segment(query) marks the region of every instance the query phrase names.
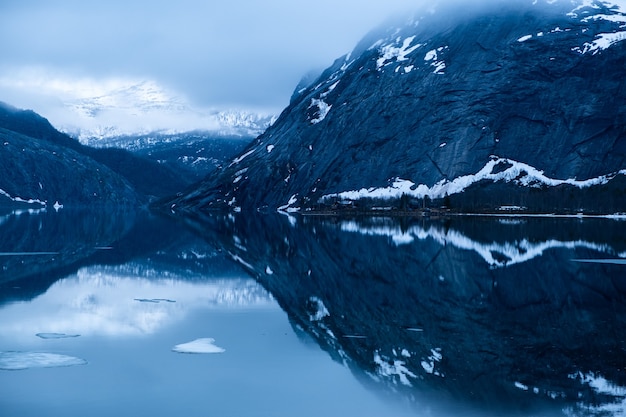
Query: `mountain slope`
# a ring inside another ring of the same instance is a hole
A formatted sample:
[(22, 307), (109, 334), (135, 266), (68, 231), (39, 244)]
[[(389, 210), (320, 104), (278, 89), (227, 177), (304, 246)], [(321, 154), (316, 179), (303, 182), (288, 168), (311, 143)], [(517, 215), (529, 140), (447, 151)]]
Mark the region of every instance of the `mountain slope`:
[(154, 197), (161, 197), (175, 192), (192, 182), (183, 178), (172, 170), (123, 150), (90, 148), (54, 129), (46, 119), (31, 111), (18, 110), (0, 102), (0, 125), (3, 148), (0, 154), (2, 176), (0, 186), (14, 200), (15, 196), (43, 201), (49, 201), (51, 205), (57, 200), (65, 204), (91, 205), (112, 204), (137, 205), (139, 197), (144, 200)]
[(66, 207), (85, 206), (135, 206), (139, 204), (139, 196), (128, 181), (105, 166), (84, 155), (66, 147), (0, 128), (0, 207), (8, 206), (9, 208), (24, 207), (39, 209), (52, 206), (58, 203)]
[[(626, 85), (623, 75), (626, 62), (626, 10), (602, 1), (584, 1), (574, 5), (568, 1), (533, 2), (491, 2), (489, 6), (468, 6), (462, 15), (443, 8), (425, 18), (413, 18), (401, 26), (393, 25), (371, 33), (348, 55), (339, 59), (312, 84), (298, 91), (277, 121), (217, 176), (208, 179), (197, 189), (168, 203), (184, 210), (258, 208), (293, 210), (327, 207), (338, 201), (384, 200), (393, 205), (404, 194), (419, 199), (441, 199), (453, 195), (456, 208), (469, 209), (473, 193), (495, 182), (506, 185), (482, 211), (510, 205), (522, 189), (537, 191), (550, 210), (607, 212), (626, 206), (624, 180), (626, 161)], [(563, 206), (562, 196), (589, 190), (575, 180), (590, 180), (589, 187), (602, 186), (612, 199), (611, 205), (603, 205), (604, 198), (581, 198), (583, 205)], [(519, 202), (531, 210), (537, 210), (526, 200)]]

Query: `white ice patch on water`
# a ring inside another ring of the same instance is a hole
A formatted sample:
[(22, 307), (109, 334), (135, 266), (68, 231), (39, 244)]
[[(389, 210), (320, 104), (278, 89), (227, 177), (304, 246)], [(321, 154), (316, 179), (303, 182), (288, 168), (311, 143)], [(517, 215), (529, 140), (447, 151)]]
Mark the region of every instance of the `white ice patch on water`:
[[(509, 182), (522, 186), (538, 188), (544, 186), (552, 187), (565, 184), (573, 186), (581, 189), (593, 186), (606, 184), (612, 179), (619, 175), (626, 175), (626, 169), (621, 171), (585, 180), (568, 179), (562, 180), (546, 177), (542, 171), (527, 164), (509, 159), (493, 156), (479, 172), (459, 177), (452, 180), (443, 179), (430, 187), (424, 184), (416, 184), (410, 180), (395, 178), (390, 186), (378, 188), (373, 187), (327, 195), (323, 196), (320, 201), (324, 201), (331, 198), (337, 198), (343, 200), (358, 200), (364, 198), (373, 198), (386, 200), (399, 198), (404, 194), (412, 197), (421, 198), (427, 196), (431, 198), (443, 198), (446, 194), (450, 195), (463, 192), (472, 185), (480, 181), (487, 180), (494, 182), (502, 181)], [(509, 165), (509, 167), (499, 172), (493, 170), (500, 164)]]
[(270, 153), (272, 152), (275, 147), (276, 146), (269, 144), (271, 145), (267, 145), (266, 148), (267, 152)]
[(197, 354), (201, 354), (222, 353), (226, 350), (214, 344), (215, 340), (212, 338), (201, 338), (190, 342), (177, 345), (172, 348), (172, 351), (180, 353)]
[[(374, 361), (378, 366), (378, 375), (385, 377), (397, 377), (400, 382), (404, 385), (408, 386), (412, 386), (411, 382), (409, 381), (408, 377), (415, 378), (418, 377), (405, 366), (405, 362), (400, 360), (394, 360), (390, 362), (383, 359), (377, 350), (374, 354)], [(396, 381), (394, 378), (394, 384)]]
[(524, 42), (531, 39), (534, 36), (532, 35), (526, 35), (517, 39), (517, 42), (523, 43)]
[(55, 333), (37, 333), (36, 336), (42, 339), (58, 339), (71, 338), (75, 338), (80, 336), (79, 334), (75, 334)]
[(80, 358), (53, 353), (33, 352), (5, 351), (0, 353), (0, 370), (22, 370), (36, 368), (66, 367), (87, 364), (85, 360)]

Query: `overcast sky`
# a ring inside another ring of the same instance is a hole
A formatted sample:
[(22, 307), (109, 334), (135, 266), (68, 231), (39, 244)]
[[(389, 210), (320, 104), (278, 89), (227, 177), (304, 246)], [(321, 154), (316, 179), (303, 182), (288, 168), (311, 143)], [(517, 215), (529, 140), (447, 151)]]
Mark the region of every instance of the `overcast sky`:
[(149, 1), (111, 0), (94, 2), (81, 0), (1, 0), (0, 5), (0, 100), (22, 107), (38, 108), (29, 101), (41, 100), (40, 94), (53, 86), (59, 91), (77, 89), (88, 92), (104, 85), (113, 85), (120, 80), (152, 80), (176, 92), (198, 106), (237, 106), (278, 111), (288, 104), (289, 97), (303, 74), (312, 69), (327, 67), (338, 57), (350, 51), (361, 37), (392, 14), (411, 9), (426, 0), (321, 0), (309, 1), (287, 0), (207, 0)]

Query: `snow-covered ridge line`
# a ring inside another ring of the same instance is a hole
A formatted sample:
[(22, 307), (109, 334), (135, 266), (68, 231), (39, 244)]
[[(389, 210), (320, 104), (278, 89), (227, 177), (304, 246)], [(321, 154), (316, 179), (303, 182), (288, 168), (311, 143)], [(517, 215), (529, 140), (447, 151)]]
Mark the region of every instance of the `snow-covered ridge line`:
[(30, 204), (40, 204), (40, 205), (45, 207), (47, 204), (47, 202), (39, 200), (40, 199), (25, 199), (17, 196), (13, 197), (8, 193), (0, 188), (0, 196), (4, 196), (15, 202), (25, 203)]
[[(325, 195), (320, 198), (321, 203), (334, 197), (343, 200), (357, 200), (365, 198), (371, 198), (387, 200), (400, 198), (403, 194), (418, 198), (442, 198), (446, 195), (458, 194), (464, 192), (467, 188), (476, 183), (485, 180), (494, 182), (503, 181), (508, 183), (512, 182), (518, 185), (538, 188), (544, 186), (553, 187), (566, 184), (577, 187), (581, 189), (593, 186), (606, 184), (618, 175), (626, 175), (626, 169), (613, 173), (585, 180), (567, 179), (563, 180), (550, 178), (544, 175), (542, 171), (527, 164), (510, 159), (492, 156), (491, 160), (477, 173), (458, 177), (452, 180), (443, 179), (430, 187), (424, 184), (416, 184), (410, 180), (395, 178), (390, 186), (378, 188), (373, 187)], [(507, 166), (504, 170), (494, 172), (495, 168)]]
[(498, 268), (524, 263), (541, 256), (549, 249), (568, 249), (585, 248), (615, 256), (621, 256), (609, 245), (582, 240), (562, 241), (553, 239), (537, 242), (524, 239), (501, 243), (496, 242), (484, 243), (476, 241), (453, 229), (447, 231), (434, 225), (427, 229), (415, 225), (404, 231), (398, 226), (384, 225), (362, 226), (353, 221), (344, 221), (339, 225), (342, 231), (374, 236), (385, 236), (390, 237), (393, 243), (397, 246), (411, 243), (416, 239), (423, 241), (430, 238), (443, 246), (451, 245), (458, 249), (474, 251), (491, 267)]

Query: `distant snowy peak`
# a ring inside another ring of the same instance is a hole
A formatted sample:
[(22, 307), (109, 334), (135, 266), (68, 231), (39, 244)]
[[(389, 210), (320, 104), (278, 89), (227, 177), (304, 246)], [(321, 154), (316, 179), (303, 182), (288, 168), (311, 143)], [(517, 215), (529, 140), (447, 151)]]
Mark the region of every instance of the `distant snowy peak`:
[(153, 111), (163, 110), (168, 111), (186, 112), (190, 110), (186, 104), (179, 98), (166, 92), (155, 83), (147, 81), (133, 85), (121, 87), (111, 91), (107, 94), (93, 97), (82, 98), (65, 102), (66, 106), (82, 117), (89, 118), (97, 118), (100, 113), (110, 110), (124, 110), (133, 115), (147, 114)]
[(156, 133), (167, 134), (174, 134), (192, 131), (207, 131), (217, 135), (251, 137), (257, 136), (273, 123), (276, 117), (272, 114), (241, 109), (223, 110), (215, 109), (195, 108), (183, 98), (166, 90), (154, 82), (146, 81), (116, 88), (97, 96), (71, 99), (64, 102), (64, 113), (71, 113), (71, 117), (64, 117), (68, 122), (53, 123), (58, 129), (75, 137), (85, 144), (100, 146), (106, 146), (107, 139)]

